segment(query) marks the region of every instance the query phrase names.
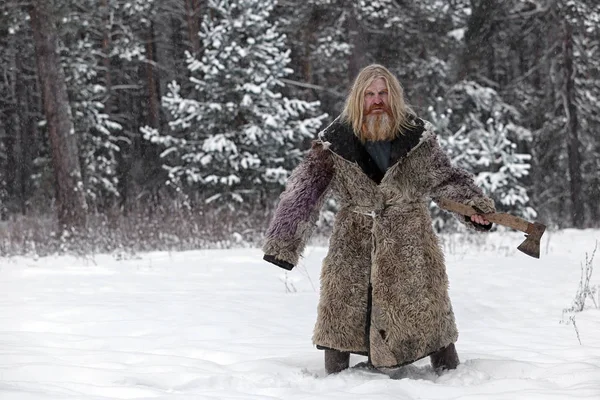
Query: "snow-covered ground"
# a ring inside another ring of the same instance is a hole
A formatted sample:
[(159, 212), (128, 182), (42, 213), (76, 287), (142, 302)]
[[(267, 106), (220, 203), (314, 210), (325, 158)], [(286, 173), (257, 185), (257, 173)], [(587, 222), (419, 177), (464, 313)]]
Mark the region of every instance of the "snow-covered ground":
[[(0, 259), (0, 400), (90, 399), (378, 399), (528, 399), (600, 399), (600, 311), (589, 300), (587, 309), (575, 317), (581, 345), (573, 325), (561, 323), (563, 309), (570, 307), (579, 284), (582, 264), (600, 236), (600, 231), (569, 231), (549, 233), (542, 243), (542, 260), (535, 260), (515, 250), (523, 235), (495, 233), (472, 241), (457, 237), (445, 238), (452, 299), (461, 335), (457, 344), (462, 363), (458, 369), (436, 376), (425, 359), (394, 373), (393, 377), (356, 369), (325, 377), (321, 352), (312, 347), (311, 336), (316, 311), (320, 263), (327, 249), (313, 246), (307, 250), (301, 265), (290, 274), (262, 261), (259, 249), (193, 251), (178, 253), (151, 253), (120, 262), (108, 254), (86, 259), (68, 257)], [(592, 286), (600, 284), (600, 253), (596, 256)], [(364, 357), (355, 356), (350, 362), (364, 361)]]

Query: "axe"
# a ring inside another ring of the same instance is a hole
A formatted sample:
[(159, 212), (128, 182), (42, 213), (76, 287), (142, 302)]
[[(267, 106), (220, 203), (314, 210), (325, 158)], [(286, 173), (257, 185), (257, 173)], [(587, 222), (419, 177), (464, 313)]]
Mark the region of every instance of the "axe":
[(443, 209), (470, 217), (475, 214), (479, 214), (485, 217), (488, 221), (514, 229), (525, 233), (526, 238), (517, 249), (532, 257), (540, 259), (540, 240), (546, 229), (545, 225), (537, 222), (531, 223), (521, 218), (505, 213), (483, 213), (479, 212), (474, 207), (443, 198), (435, 200), (439, 207)]

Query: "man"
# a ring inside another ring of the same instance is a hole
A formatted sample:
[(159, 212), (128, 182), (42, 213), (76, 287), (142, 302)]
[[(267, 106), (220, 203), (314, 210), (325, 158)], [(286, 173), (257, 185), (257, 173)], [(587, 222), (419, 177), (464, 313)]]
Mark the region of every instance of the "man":
[[(313, 340), (317, 348), (325, 350), (325, 367), (328, 374), (348, 368), (350, 353), (367, 355), (369, 364), (376, 368), (396, 368), (430, 355), (435, 370), (455, 369), (460, 362), (454, 345), (458, 335), (448, 291), (448, 284), (443, 255), (433, 230), (427, 200), (445, 198), (471, 205), (482, 213), (495, 212), (493, 201), (484, 195), (467, 172), (451, 165), (438, 143), (429, 123), (417, 118), (405, 102), (403, 91), (397, 79), (382, 65), (370, 65), (362, 70), (356, 78), (341, 116), (321, 132), (304, 160), (292, 173), (266, 235), (264, 259), (288, 270), (296, 265), (315, 224), (322, 204), (328, 192), (337, 197), (340, 208), (336, 216), (328, 253), (322, 265), (320, 298)], [(482, 215), (475, 215), (470, 220), (457, 216), (465, 224), (479, 230), (487, 230), (492, 226)]]

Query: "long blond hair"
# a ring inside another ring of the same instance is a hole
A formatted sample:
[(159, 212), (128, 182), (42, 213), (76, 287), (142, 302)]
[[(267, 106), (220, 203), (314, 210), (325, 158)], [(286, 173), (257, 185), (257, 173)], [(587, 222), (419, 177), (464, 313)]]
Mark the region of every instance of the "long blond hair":
[(377, 64), (371, 64), (360, 71), (354, 82), (349, 95), (348, 95), (342, 115), (342, 119), (351, 125), (355, 134), (363, 140), (362, 129), (364, 118), (364, 94), (368, 86), (375, 80), (382, 77), (387, 84), (389, 108), (392, 120), (393, 134), (396, 135), (401, 132), (401, 128), (410, 128), (412, 125), (409, 120), (409, 115), (415, 113), (407, 103), (404, 97), (404, 91), (398, 80), (388, 69), (381, 65)]

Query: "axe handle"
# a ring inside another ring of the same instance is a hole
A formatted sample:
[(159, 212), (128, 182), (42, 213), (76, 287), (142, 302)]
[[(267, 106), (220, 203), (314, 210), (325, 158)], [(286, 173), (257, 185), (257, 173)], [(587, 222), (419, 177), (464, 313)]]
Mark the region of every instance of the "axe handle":
[[(505, 213), (489, 213), (487, 214), (482, 214), (488, 221), (515, 229), (522, 232), (529, 233), (532, 224), (521, 218)], [(439, 207), (446, 210), (470, 217), (471, 215), (479, 214), (473, 207), (444, 198), (440, 198), (435, 200)]]

